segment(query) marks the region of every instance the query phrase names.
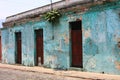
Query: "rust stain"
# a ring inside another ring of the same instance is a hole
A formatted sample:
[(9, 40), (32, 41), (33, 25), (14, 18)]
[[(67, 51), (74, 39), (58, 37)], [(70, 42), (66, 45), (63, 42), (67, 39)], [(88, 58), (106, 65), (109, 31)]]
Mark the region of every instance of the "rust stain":
[(115, 61), (115, 66), (119, 71), (120, 69), (120, 61)]
[(63, 34), (62, 35), (63, 39), (64, 37), (64, 42), (67, 44), (69, 44), (69, 36), (65, 33)]
[(91, 36), (91, 32), (89, 28), (88, 31), (87, 29), (84, 33), (85, 38), (87, 38)]
[(116, 41), (119, 42), (120, 42), (120, 38), (117, 38)]
[(69, 43), (69, 39), (66, 35), (65, 39), (64, 39), (66, 44), (68, 44)]
[(84, 6), (82, 7), (80, 7), (80, 10), (83, 11), (89, 10)]

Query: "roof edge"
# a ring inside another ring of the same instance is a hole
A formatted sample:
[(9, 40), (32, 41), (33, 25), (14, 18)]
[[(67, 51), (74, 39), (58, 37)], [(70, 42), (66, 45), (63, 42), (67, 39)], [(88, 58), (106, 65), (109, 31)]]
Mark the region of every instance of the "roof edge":
[[(51, 10), (51, 4), (50, 4), (40, 7), (30, 10), (20, 13), (7, 17), (5, 22), (3, 23), (8, 23), (9, 22), (18, 20), (26, 17), (27, 16), (31, 16), (45, 13), (46, 12)], [(71, 0), (69, 1), (67, 0), (62, 0), (64, 1), (59, 1), (52, 4), (54, 5), (52, 5), (54, 9), (60, 9), (68, 7), (74, 5), (82, 3), (87, 3), (92, 1), (90, 0), (73, 0), (75, 1)]]

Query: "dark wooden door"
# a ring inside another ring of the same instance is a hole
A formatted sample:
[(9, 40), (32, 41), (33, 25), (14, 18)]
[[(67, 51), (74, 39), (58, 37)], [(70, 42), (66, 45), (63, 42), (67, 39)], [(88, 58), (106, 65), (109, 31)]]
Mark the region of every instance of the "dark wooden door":
[(0, 62), (2, 59), (2, 48), (1, 39), (1, 35), (0, 37)]
[(72, 42), (71, 40), (72, 44), (72, 67), (81, 67), (81, 69), (83, 65), (82, 64), (82, 33), (81, 26), (81, 22), (78, 21), (76, 22), (71, 23), (71, 38)]
[(38, 29), (40, 30), (35, 30), (36, 38), (36, 65), (42, 65), (43, 63), (43, 29)]
[(16, 35), (16, 63), (21, 64), (21, 55), (22, 57), (21, 52), (21, 32), (17, 32)]

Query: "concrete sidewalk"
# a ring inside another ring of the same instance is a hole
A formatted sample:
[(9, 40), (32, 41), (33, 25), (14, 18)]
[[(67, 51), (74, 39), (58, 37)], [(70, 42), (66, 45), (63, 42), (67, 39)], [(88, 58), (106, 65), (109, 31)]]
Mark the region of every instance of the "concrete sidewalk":
[(47, 74), (57, 75), (62, 76), (71, 77), (84, 79), (93, 80), (120, 80), (120, 75), (110, 75), (106, 74), (94, 73), (87, 72), (75, 71), (66, 71), (56, 70), (58, 71), (51, 69), (40, 67), (29, 67), (17, 65), (13, 65), (5, 64), (0, 63), (0, 68), (4, 68), (18, 70), (24, 71), (37, 72)]

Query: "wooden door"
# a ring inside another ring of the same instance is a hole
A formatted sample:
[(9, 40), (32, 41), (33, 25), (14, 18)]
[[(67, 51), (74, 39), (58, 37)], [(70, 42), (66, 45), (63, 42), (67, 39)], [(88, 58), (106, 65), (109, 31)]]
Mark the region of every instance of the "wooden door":
[(22, 57), (21, 52), (21, 32), (17, 32), (16, 35), (16, 63), (21, 64), (21, 55)]
[(42, 65), (43, 63), (43, 29), (38, 29), (40, 30), (35, 30), (36, 38), (36, 65)]
[(2, 48), (1, 39), (1, 35), (0, 37), (0, 62), (2, 59)]
[(81, 25), (81, 21), (75, 21), (77, 22), (72, 22), (71, 25), (71, 35), (72, 49), (72, 67), (81, 67), (81, 69), (83, 65), (82, 62), (82, 34)]

